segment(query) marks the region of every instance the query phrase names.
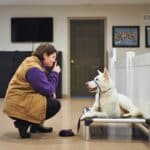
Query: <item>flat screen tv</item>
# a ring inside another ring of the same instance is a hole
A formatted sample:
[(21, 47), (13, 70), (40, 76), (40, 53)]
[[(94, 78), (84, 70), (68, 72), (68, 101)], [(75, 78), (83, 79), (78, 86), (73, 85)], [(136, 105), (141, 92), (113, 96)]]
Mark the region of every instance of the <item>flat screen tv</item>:
[(11, 41), (14, 42), (53, 42), (53, 18), (51, 17), (43, 17), (39, 18), (27, 17), (23, 18), (15, 17), (16, 18), (11, 18)]

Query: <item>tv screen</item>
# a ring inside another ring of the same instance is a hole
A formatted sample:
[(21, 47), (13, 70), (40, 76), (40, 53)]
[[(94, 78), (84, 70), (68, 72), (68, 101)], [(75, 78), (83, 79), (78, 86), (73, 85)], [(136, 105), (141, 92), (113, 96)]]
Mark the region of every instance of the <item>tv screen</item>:
[(52, 42), (53, 40), (53, 18), (49, 17), (43, 18), (20, 18), (16, 17), (18, 18), (11, 18), (11, 41), (14, 42)]

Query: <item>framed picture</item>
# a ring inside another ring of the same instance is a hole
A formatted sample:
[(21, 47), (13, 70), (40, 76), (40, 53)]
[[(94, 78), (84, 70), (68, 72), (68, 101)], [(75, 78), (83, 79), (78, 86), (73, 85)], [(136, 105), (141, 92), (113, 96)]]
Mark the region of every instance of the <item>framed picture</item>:
[(113, 47), (139, 47), (139, 26), (113, 26), (112, 31), (112, 43)]
[(145, 29), (145, 37), (146, 47), (150, 47), (150, 26), (146, 26)]

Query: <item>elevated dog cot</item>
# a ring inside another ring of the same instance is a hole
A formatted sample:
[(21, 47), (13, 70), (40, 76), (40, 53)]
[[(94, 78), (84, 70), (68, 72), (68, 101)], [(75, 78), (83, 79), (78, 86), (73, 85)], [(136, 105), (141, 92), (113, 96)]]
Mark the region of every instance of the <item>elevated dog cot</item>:
[(86, 119), (82, 122), (84, 122), (83, 125), (83, 139), (85, 140), (89, 140), (90, 138), (90, 126), (94, 125), (94, 124), (98, 125), (96, 124), (101, 125), (103, 123), (124, 123), (131, 124), (131, 128), (132, 127), (134, 126), (132, 125), (139, 124), (140, 127), (148, 137), (148, 141), (150, 142), (150, 119), (140, 118), (91, 118), (91, 119), (89, 118), (87, 119)]

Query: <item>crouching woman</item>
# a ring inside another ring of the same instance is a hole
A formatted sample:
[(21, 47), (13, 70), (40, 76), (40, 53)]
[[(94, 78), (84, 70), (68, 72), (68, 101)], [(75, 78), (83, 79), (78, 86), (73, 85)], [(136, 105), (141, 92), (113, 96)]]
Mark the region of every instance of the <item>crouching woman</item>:
[[(45, 43), (38, 46), (33, 53), (32, 56), (27, 57), (20, 65), (13, 76), (8, 86), (4, 101), (4, 105), (3, 110), (8, 116), (14, 120), (14, 125), (18, 130), (19, 134), (21, 138), (31, 138), (31, 133), (40, 132), (51, 132), (53, 128), (49, 127), (45, 127), (42, 125), (44, 121), (50, 118), (56, 114), (60, 109), (60, 102), (53, 97), (57, 86), (59, 74), (61, 70), (59, 65), (57, 65), (56, 59), (57, 53), (56, 49), (51, 44)], [(28, 128), (30, 129), (28, 133)]]

